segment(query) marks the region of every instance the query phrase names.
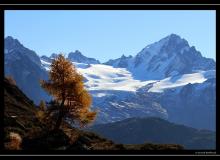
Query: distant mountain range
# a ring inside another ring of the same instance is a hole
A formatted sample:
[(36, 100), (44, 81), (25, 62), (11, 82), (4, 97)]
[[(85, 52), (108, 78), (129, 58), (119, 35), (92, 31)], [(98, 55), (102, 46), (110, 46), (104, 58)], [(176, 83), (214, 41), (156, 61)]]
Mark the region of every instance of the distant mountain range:
[[(69, 53), (67, 57), (76, 66), (78, 70), (84, 77), (85, 85), (93, 97), (92, 109), (98, 109), (99, 113), (95, 124), (104, 123), (108, 123), (134, 117), (146, 117), (151, 116), (160, 117), (169, 121), (201, 129), (206, 129), (215, 130), (216, 120), (215, 118), (216, 114), (216, 62), (212, 59), (203, 57), (200, 52), (193, 47), (189, 46), (188, 42), (177, 35), (172, 34), (154, 43), (149, 45), (144, 48), (136, 55), (127, 57), (123, 55), (120, 58), (102, 63), (93, 58), (88, 58), (78, 51)], [(54, 52), (50, 57), (44, 56), (40, 57), (33, 51), (24, 47), (19, 41), (11, 37), (5, 38), (5, 51), (4, 49), (5, 60), (4, 64), (5, 68), (5, 75), (11, 75), (15, 80), (20, 89), (31, 99), (38, 105), (41, 99), (48, 101), (52, 98), (39, 86), (39, 79), (48, 79), (48, 72), (51, 62), (58, 55)]]
[(161, 144), (173, 143), (182, 145), (186, 149), (198, 149), (196, 150), (205, 149), (215, 149), (216, 145), (216, 133), (211, 131), (205, 130), (199, 130), (182, 125), (178, 125), (159, 118), (150, 117), (148, 118), (131, 118), (116, 122), (107, 124), (101, 124), (93, 126), (87, 130), (92, 131), (100, 135), (110, 139), (117, 143), (130, 144), (150, 143)]

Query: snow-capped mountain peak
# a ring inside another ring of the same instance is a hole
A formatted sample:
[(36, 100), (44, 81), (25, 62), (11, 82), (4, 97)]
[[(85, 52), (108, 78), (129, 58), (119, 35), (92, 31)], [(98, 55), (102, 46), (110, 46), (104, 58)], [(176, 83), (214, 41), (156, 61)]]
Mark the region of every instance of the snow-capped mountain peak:
[(140, 51), (137, 55), (138, 56), (146, 56), (151, 57), (155, 56), (166, 57), (171, 56), (177, 54), (183, 53), (183, 50), (189, 50), (190, 47), (187, 41), (179, 36), (175, 34), (172, 34), (156, 42), (149, 45), (148, 45)]
[(14, 37), (9, 36), (5, 38), (4, 45), (5, 62), (6, 64), (9, 61), (13, 61), (21, 59), (24, 57), (27, 58), (39, 66), (41, 66), (40, 58), (38, 56), (35, 52), (23, 46), (18, 40), (13, 38)]
[(110, 65), (117, 68), (125, 68), (131, 72), (136, 79), (146, 80), (161, 79), (171, 76), (175, 75), (179, 75), (188, 73), (192, 73), (196, 70), (210, 70), (215, 69), (215, 64), (214, 60), (208, 58), (202, 57), (201, 53), (196, 50), (194, 46), (190, 47), (187, 41), (176, 34), (172, 34), (162, 39), (157, 42), (148, 45), (139, 52), (136, 56), (132, 57), (127, 57), (123, 56), (120, 58), (113, 60), (111, 60), (103, 64)]
[(6, 54), (7, 53), (12, 51), (12, 49), (17, 49), (23, 47), (24, 47), (18, 40), (13, 38), (14, 37), (8, 36), (5, 38), (5, 50), (7, 50)]

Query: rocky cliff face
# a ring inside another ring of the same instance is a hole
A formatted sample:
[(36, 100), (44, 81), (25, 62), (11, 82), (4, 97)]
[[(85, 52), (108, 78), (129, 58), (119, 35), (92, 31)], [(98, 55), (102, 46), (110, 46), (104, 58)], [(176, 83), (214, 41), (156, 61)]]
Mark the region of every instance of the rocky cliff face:
[(75, 52), (70, 52), (68, 55), (68, 59), (73, 62), (81, 63), (90, 64), (99, 64), (101, 63), (97, 60), (93, 58), (89, 58), (83, 55), (82, 54), (80, 51), (76, 50)]

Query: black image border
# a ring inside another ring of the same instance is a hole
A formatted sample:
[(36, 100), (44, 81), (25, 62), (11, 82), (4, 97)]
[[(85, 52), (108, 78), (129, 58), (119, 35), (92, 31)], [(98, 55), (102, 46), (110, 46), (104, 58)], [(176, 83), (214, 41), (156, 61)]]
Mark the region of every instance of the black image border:
[[(0, 46), (1, 56), (1, 62), (2, 66), (1, 67), (2, 83), (3, 85), (4, 72), (4, 18), (5, 10), (216, 10), (216, 53), (219, 53), (219, 48), (218, 44), (219, 40), (219, 31), (220, 5), (216, 5), (208, 4), (210, 5), (198, 4), (188, 4), (184, 5), (172, 4), (167, 5), (153, 4), (155, 5), (147, 4), (91, 4), (65, 4), (61, 5), (51, 4), (40, 4), (36, 5), (30, 4), (18, 4), (20, 5), (12, 4), (0, 4), (0, 27), (1, 31), (0, 32), (1, 36), (0, 40), (1, 44)], [(56, 155), (56, 156), (60, 155), (83, 156), (91, 156), (100, 155), (104, 156), (117, 155), (127, 155), (131, 156), (136, 155), (136, 156), (141, 155), (150, 156), (165, 155), (163, 156), (170, 155), (183, 155), (188, 156), (186, 155), (197, 156), (208, 156), (219, 155), (220, 146), (217, 142), (220, 142), (219, 135), (220, 131), (219, 130), (219, 119), (218, 115), (219, 111), (218, 107), (219, 103), (218, 96), (218, 83), (216, 83), (216, 146), (216, 150), (171, 150), (173, 151), (165, 150), (143, 151), (139, 150), (127, 151), (120, 150), (120, 151), (71, 151), (64, 150), (66, 151), (56, 150), (57, 151), (50, 150), (46, 150), (42, 151), (38, 150), (28, 150), (12, 151), (4, 150), (3, 143), (1, 144), (1, 148), (0, 155)], [(4, 97), (3, 86), (1, 85), (2, 89), (1, 96), (2, 100), (1, 101), (2, 106), (0, 111), (1, 117), (4, 117)], [(3, 118), (1, 118), (0, 123), (1, 132), (0, 134), (3, 142), (3, 129), (4, 125)], [(218, 65), (217, 61), (218, 56), (216, 55), (216, 82), (218, 82)]]

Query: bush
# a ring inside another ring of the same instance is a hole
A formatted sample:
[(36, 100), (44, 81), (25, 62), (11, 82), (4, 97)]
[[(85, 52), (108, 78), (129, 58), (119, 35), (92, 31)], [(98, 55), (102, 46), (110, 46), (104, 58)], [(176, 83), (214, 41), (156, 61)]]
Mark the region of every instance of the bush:
[(19, 134), (14, 132), (10, 132), (9, 137), (9, 142), (5, 143), (5, 149), (10, 150), (20, 150), (21, 148), (22, 139), (20, 135)]

